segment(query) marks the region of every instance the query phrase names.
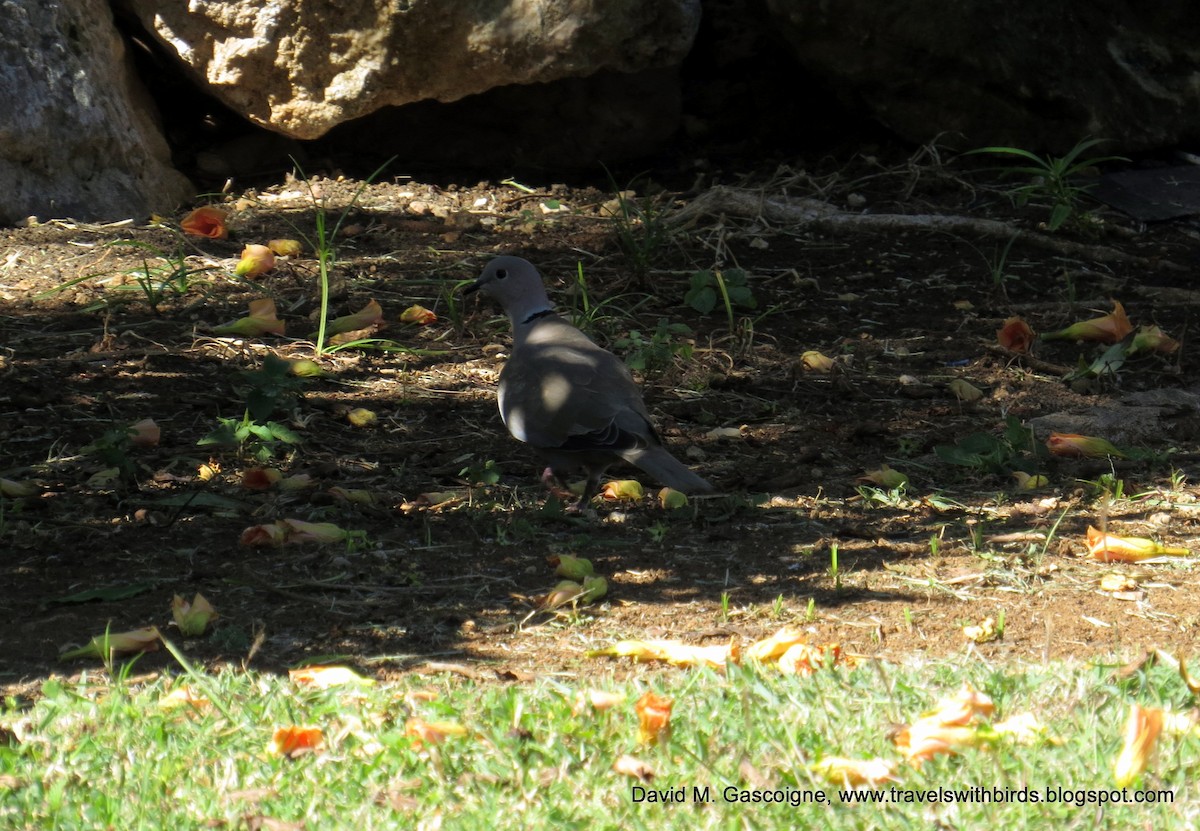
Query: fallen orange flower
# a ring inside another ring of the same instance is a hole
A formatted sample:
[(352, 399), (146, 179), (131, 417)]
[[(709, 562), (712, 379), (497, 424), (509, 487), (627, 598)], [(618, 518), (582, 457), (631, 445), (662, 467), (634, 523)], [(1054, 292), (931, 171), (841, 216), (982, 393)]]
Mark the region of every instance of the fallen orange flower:
[(784, 627), (767, 638), (755, 642), (745, 649), (745, 658), (762, 662), (768, 662), (778, 659), (794, 646), (806, 643), (807, 635), (799, 629), (792, 627)]
[(1139, 777), (1146, 767), (1152, 754), (1163, 727), (1163, 710), (1155, 708), (1143, 708), (1135, 703), (1131, 707), (1126, 723), (1124, 737), (1124, 745), (1114, 764), (1114, 778), (1118, 787), (1126, 787)]
[(830, 373), (833, 369), (835, 364), (833, 360), (819, 351), (813, 350), (809, 350), (801, 354), (801, 365), (804, 370), (821, 374), (825, 374)]
[(1089, 320), (1076, 323), (1058, 332), (1043, 335), (1044, 340), (1066, 339), (1098, 342), (1112, 344), (1122, 340), (1134, 330), (1120, 302), (1114, 301), (1114, 310), (1107, 315)]
[(1035, 334), (1029, 325), (1020, 317), (1009, 317), (997, 332), (997, 340), (1002, 347), (1020, 353), (1027, 353), (1035, 340)]
[(639, 724), (637, 738), (638, 744), (655, 744), (670, 738), (670, 722), (673, 706), (673, 700), (659, 695), (648, 690), (635, 704), (635, 711), (639, 718)]
[(687, 506), (688, 502), (687, 496), (681, 492), (668, 487), (664, 487), (659, 491), (658, 496), (659, 502), (661, 507), (666, 510), (673, 510), (682, 508)]
[(324, 742), (323, 731), (317, 727), (288, 726), (275, 730), (271, 741), (268, 746), (268, 751), (273, 754), (287, 756), (291, 758), (320, 750)]
[(1180, 342), (1171, 338), (1161, 331), (1159, 327), (1155, 325), (1142, 326), (1132, 339), (1126, 354), (1131, 355), (1141, 351), (1154, 351), (1164, 354), (1172, 354), (1180, 348)]
[(577, 691), (571, 715), (576, 716), (586, 707), (598, 712), (604, 712), (624, 702), (626, 697), (624, 694), (595, 690)]
[(632, 756), (626, 754), (621, 756), (614, 762), (613, 771), (619, 774), (638, 779), (643, 782), (649, 782), (654, 778), (655, 774), (652, 768), (644, 762)]
[(858, 760), (839, 757), (828, 757), (808, 766), (810, 771), (836, 786), (853, 787), (864, 785), (873, 787), (882, 782), (893, 782), (898, 781), (894, 775), (895, 766), (894, 762), (877, 758), (866, 760)]
[(191, 604), (178, 594), (174, 595), (172, 602), (172, 614), (175, 622), (180, 631), (184, 636), (195, 637), (203, 634), (209, 623), (218, 616), (216, 611), (206, 599), (200, 594), (196, 593)]
[(332, 523), (314, 523), (293, 519), (278, 520), (279, 525), (286, 530), (285, 543), (296, 543), (313, 542), (321, 544), (340, 542), (344, 541), (349, 536), (349, 532)]
[(286, 541), (287, 529), (277, 523), (268, 523), (247, 527), (241, 534), (238, 542), (242, 545), (252, 547), (270, 547), (281, 546)]
[(146, 628), (119, 633), (106, 633), (95, 637), (85, 646), (60, 654), (60, 660), (70, 660), (75, 658), (92, 656), (107, 659), (111, 654), (154, 651), (159, 648), (161, 637), (157, 627), (146, 627)]
[(613, 480), (605, 483), (600, 492), (602, 498), (609, 501), (635, 501), (641, 499), (644, 495), (643, 486), (636, 480)]
[(289, 679), (299, 686), (307, 686), (319, 689), (326, 689), (334, 686), (347, 685), (369, 686), (375, 684), (374, 680), (362, 676), (347, 667), (341, 666), (319, 666), (315, 665), (288, 671)]
[(932, 712), (921, 717), (947, 726), (964, 726), (976, 721), (978, 717), (989, 718), (994, 711), (994, 703), (991, 697), (965, 682), (963, 686), (953, 697), (943, 699)]
[(330, 322), (327, 329), (327, 335), (331, 335), (357, 331), (369, 328), (374, 328), (383, 322), (383, 313), (379, 303), (372, 298), (367, 305), (357, 312), (349, 315), (339, 317)]
[(959, 748), (979, 745), (986, 734), (976, 727), (948, 725), (942, 724), (933, 719), (922, 719), (899, 730), (893, 740), (898, 750), (904, 754), (906, 761), (917, 763), (927, 760), (938, 754), (956, 754)]
[(161, 435), (161, 429), (152, 418), (145, 418), (129, 426), (131, 445), (142, 447), (150, 447), (158, 445)]
[(234, 270), (236, 275), (247, 279), (253, 279), (272, 270), (275, 264), (275, 255), (268, 246), (257, 244), (249, 244), (244, 247), (241, 257)]
[(1051, 454), (1067, 457), (1099, 458), (1110, 456), (1118, 458), (1126, 458), (1126, 453), (1103, 438), (1074, 434), (1068, 434), (1052, 432), (1045, 443)]
[(259, 336), (263, 334), (272, 334), (283, 335), (285, 331), (285, 323), (277, 318), (275, 302), (269, 298), (262, 298), (249, 302), (249, 316), (241, 318), (235, 321), (215, 327), (212, 331), (216, 334), (222, 336), (238, 335), (249, 337)]
[(271, 468), (253, 467), (242, 471), (241, 486), (249, 490), (262, 491), (268, 490), (283, 478), (282, 472), (277, 469)]
[(442, 742), (447, 738), (467, 735), (465, 727), (453, 722), (428, 722), (416, 717), (412, 717), (405, 722), (405, 735), (413, 739), (416, 746), (437, 744)]
[(218, 208), (205, 206), (195, 209), (185, 216), (180, 222), (181, 229), (187, 234), (215, 239), (225, 239), (228, 235), (225, 212)]
[(909, 478), (903, 473), (893, 469), (888, 464), (883, 464), (879, 469), (868, 472), (862, 476), (858, 477), (858, 481), (865, 481), (892, 490), (906, 486)]
[(1089, 525), (1087, 532), (1088, 557), (1099, 562), (1137, 562), (1156, 557), (1186, 556), (1190, 553), (1189, 549), (1177, 547), (1168, 547), (1146, 538), (1122, 537), (1105, 533)]
[(401, 314), (399, 320), (404, 323), (410, 323), (418, 325), (427, 325), (436, 321), (437, 317), (434, 312), (420, 305), (413, 305), (404, 310)]
[(302, 245), (298, 240), (292, 239), (277, 239), (268, 241), (267, 247), (274, 255), (289, 257), (295, 257), (300, 255), (303, 250)]
[(677, 641), (659, 640), (625, 640), (603, 649), (588, 652), (587, 657), (628, 657), (640, 663), (645, 662), (661, 661), (677, 666), (706, 666), (716, 669), (723, 669), (729, 661), (738, 662), (741, 654), (734, 647), (732, 643), (709, 646), (692, 646)]

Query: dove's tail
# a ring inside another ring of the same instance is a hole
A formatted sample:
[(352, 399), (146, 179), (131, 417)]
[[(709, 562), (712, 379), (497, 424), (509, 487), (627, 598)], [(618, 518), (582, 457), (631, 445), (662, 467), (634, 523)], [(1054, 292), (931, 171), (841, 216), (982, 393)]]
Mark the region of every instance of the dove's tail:
[(661, 446), (652, 446), (641, 450), (624, 454), (625, 459), (656, 479), (662, 484), (685, 493), (707, 493), (713, 491), (713, 487), (709, 482), (686, 467)]

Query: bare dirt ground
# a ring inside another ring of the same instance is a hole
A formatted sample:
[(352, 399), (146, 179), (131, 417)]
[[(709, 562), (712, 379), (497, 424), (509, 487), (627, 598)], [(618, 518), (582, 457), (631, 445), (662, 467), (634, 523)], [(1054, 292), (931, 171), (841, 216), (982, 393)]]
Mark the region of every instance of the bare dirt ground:
[[(398, 177), (366, 188), (340, 230), (332, 293), (333, 315), (381, 303), (387, 325), (376, 334), (407, 350), (346, 349), (320, 361), (330, 374), (277, 389), (275, 420), (291, 428), (300, 444), (198, 445), (224, 419), (240, 419), (266, 356), (309, 357), (319, 290), (311, 251), (249, 284), (231, 276), (242, 244), (312, 232), (316, 218), (307, 189), (295, 181), (227, 197), (232, 239), (185, 238), (168, 228), (53, 223), (0, 233), (0, 477), (36, 484), (37, 496), (4, 500), (0, 523), (0, 683), (13, 689), (48, 673), (75, 673), (89, 663), (58, 661), (60, 651), (100, 633), (168, 623), (170, 596), (203, 593), (222, 615), (211, 635), (181, 644), (197, 662), (277, 668), (338, 656), (382, 677), (448, 663), (485, 678), (596, 672), (585, 651), (620, 638), (669, 637), (697, 643), (761, 637), (790, 622), (853, 653), (886, 657), (978, 655), (995, 663), (1103, 655), (1126, 660), (1153, 646), (1187, 653), (1200, 623), (1195, 562), (1107, 565), (1083, 559), (1086, 526), (1198, 548), (1196, 407), (1178, 403), (1148, 425), (1144, 407), (1120, 411), (1109, 439), (1138, 451), (1138, 459), (1059, 459), (1027, 452), (994, 466), (950, 464), (934, 448), (1052, 414), (1089, 412), (1199, 391), (1200, 369), (1189, 342), (1198, 310), (1196, 226), (1184, 220), (1147, 227), (1088, 202), (1097, 220), (1017, 241), (1010, 250), (985, 227), (860, 226), (852, 217), (892, 215), (997, 220), (1034, 232), (1046, 207), (1014, 208), (994, 178), (924, 156), (865, 159), (763, 172), (741, 184), (762, 198), (815, 198), (846, 212), (840, 224), (730, 207), (663, 224), (710, 189), (660, 193), (654, 217), (633, 232), (664, 231), (643, 274), (619, 242), (611, 194), (591, 188), (483, 183), (439, 188)], [(617, 353), (646, 357), (645, 397), (670, 447), (720, 488), (677, 512), (660, 509), (650, 481), (643, 502), (598, 505), (592, 517), (546, 510), (536, 457), (502, 430), (493, 392), (508, 340), (507, 324), (485, 300), (457, 301), (453, 290), (499, 252), (534, 260), (563, 309), (591, 308), (590, 332)], [(1174, 355), (1132, 358), (1107, 378), (1069, 384), (1063, 376), (1104, 349), (1064, 340), (1037, 344), (1031, 357), (1000, 350), (995, 331), (1014, 314), (1044, 333), (1108, 311), (1120, 299), (1135, 324), (1156, 324), (1184, 344)], [(606, 598), (577, 610), (537, 611), (536, 600), (557, 582), (546, 559), (561, 552), (588, 556), (610, 584)], [(350, 545), (251, 548), (238, 544), (244, 528), (286, 517), (327, 522), (361, 533)], [(757, 306), (703, 315), (683, 302), (692, 273), (743, 268)], [(211, 328), (244, 315), (248, 299), (274, 297), (289, 337), (219, 338)], [(310, 473), (315, 486), (295, 492), (245, 490), (240, 477), (262, 450), (284, 474)], [(159, 445), (97, 453), (102, 436), (146, 417), (162, 427)], [(173, 258), (189, 273), (152, 308), (135, 272)], [(358, 184), (319, 177), (312, 182), (336, 221)], [(860, 478), (886, 463), (910, 477), (906, 490), (891, 494)], [(979, 645), (964, 637), (963, 624), (996, 619), (1002, 636)], [(427, 327), (399, 323), (400, 312), (418, 302), (440, 316)], [(814, 349), (836, 360), (832, 373), (806, 371), (800, 355)], [(1045, 488), (1018, 490), (1013, 465), (1048, 476)], [(961, 402), (949, 384), (961, 378), (983, 391), (979, 401)], [(353, 427), (346, 414), (359, 406), (379, 415), (374, 426)], [(1099, 580), (1113, 571), (1132, 578), (1122, 591), (1103, 592)], [(331, 487), (368, 490), (371, 504), (346, 502)], [(653, 340), (660, 320), (690, 327)], [(206, 482), (196, 473), (204, 463), (220, 472)], [(138, 668), (170, 665), (158, 652)], [(636, 184), (640, 206), (653, 187)], [(116, 478), (96, 474), (124, 463)]]

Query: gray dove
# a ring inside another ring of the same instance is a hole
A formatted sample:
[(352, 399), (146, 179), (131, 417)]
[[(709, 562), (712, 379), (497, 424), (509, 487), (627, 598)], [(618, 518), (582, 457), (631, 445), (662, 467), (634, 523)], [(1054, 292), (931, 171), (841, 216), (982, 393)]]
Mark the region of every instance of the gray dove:
[(499, 378), (498, 404), (502, 420), (513, 437), (534, 447), (550, 465), (549, 473), (561, 481), (567, 472), (583, 468), (588, 478), (577, 507), (583, 508), (594, 495), (607, 468), (619, 460), (631, 463), (671, 488), (688, 493), (712, 491), (712, 485), (679, 462), (664, 448), (643, 403), (641, 393), (624, 364), (554, 312), (540, 274), (530, 262), (510, 255), (494, 258), (465, 293), (481, 290), (500, 304), (511, 322), (514, 345)]

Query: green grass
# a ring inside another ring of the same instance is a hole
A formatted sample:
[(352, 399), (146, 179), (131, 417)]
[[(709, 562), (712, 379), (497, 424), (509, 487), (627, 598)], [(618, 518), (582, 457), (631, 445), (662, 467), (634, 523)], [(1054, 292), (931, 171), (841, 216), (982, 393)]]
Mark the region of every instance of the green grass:
[[(972, 788), (1092, 793), (1113, 791), (1112, 769), (1130, 702), (1182, 711), (1194, 702), (1177, 675), (1157, 666), (1116, 683), (1109, 668), (1076, 664), (1000, 671), (975, 660), (901, 667), (866, 663), (805, 678), (737, 667), (726, 677), (707, 671), (650, 669), (618, 682), (613, 666), (598, 660), (580, 668), (589, 681), (549, 679), (525, 685), (471, 682), (458, 676), (409, 676), (399, 683), (318, 691), (299, 690), (286, 678), (231, 670), (197, 677), (158, 677), (146, 684), (87, 675), (77, 682), (47, 681), (36, 704), (21, 710), (11, 701), (0, 718), (0, 829), (191, 829), (252, 827), (261, 818), (304, 824), (305, 829), (464, 828), (1019, 828), (1183, 828), (1200, 821), (1200, 738), (1164, 736), (1142, 782), (1128, 792), (1173, 791), (1174, 802), (1104, 805), (998, 803), (842, 805), (837, 788), (812, 779), (805, 766), (826, 756), (899, 758), (886, 733), (890, 724), (913, 721), (967, 680), (995, 698), (997, 719), (1032, 710), (1061, 742), (1030, 746), (1006, 744), (935, 758), (919, 768), (899, 766), (893, 799), (913, 799), (919, 790)], [(633, 702), (648, 689), (674, 699), (673, 735), (664, 747), (638, 747)], [(325, 751), (288, 760), (266, 750), (275, 727), (319, 725), (327, 738)], [(823, 794), (832, 804), (745, 804), (724, 801), (725, 788)], [(459, 722), (467, 734), (424, 749), (404, 733), (406, 719)], [(592, 687), (625, 693), (627, 700), (607, 712), (571, 712), (578, 691)], [(159, 706), (168, 690), (185, 683), (221, 705), (197, 711)], [(626, 752), (642, 759), (657, 775), (648, 785), (615, 773), (612, 762)], [(634, 786), (684, 793), (684, 804), (634, 803)], [(415, 689), (437, 693), (431, 702), (405, 695)], [(695, 800), (707, 787), (709, 802)]]

